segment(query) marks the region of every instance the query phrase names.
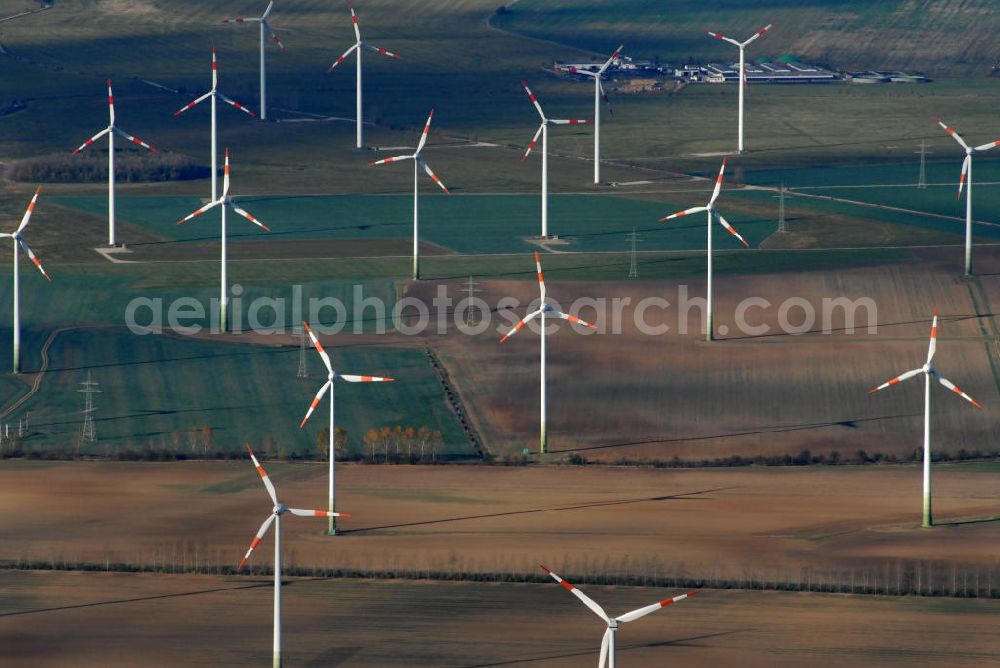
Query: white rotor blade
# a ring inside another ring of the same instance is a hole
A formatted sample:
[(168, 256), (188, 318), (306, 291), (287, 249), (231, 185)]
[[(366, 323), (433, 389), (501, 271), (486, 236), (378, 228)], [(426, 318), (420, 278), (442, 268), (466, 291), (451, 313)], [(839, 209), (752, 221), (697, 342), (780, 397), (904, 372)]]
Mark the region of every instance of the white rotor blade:
[(936, 307), (934, 310), (927, 359), (925, 364), (930, 365), (936, 352), (937, 339), (938, 323), (938, 311)]
[(546, 122), (555, 125), (561, 125), (584, 124), (589, 124), (593, 121), (589, 119), (551, 119)]
[(542, 302), (542, 310), (544, 310), (544, 305), (546, 294), (546, 287), (540, 261), (540, 256), (536, 250), (534, 254), (535, 259), (536, 269), (540, 292), (540, 298)]
[(425, 171), (436, 184), (445, 192), (450, 195), (450, 192), (437, 175), (433, 171), (427, 163), (421, 158), (417, 158), (418, 161), (422, 166)]
[(700, 207), (695, 207), (684, 210), (659, 219), (659, 223), (668, 220), (681, 217), (695, 213), (701, 212), (708, 211), (708, 207), (702, 206), (698, 206)]
[(216, 206), (221, 204), (223, 200), (219, 199), (208, 203), (189, 215), (177, 222), (178, 225), (182, 224), (196, 217), (201, 215)]
[(223, 184), (222, 193), (220, 197), (220, 201), (225, 201), (228, 196), (230, 185), (230, 171), (229, 150), (228, 146), (225, 150), (224, 167)]
[(712, 196), (708, 205), (714, 204), (720, 193), (727, 161), (727, 157), (724, 157), (719, 173), (716, 180)]
[(127, 140), (151, 151), (156, 152), (156, 148), (128, 133), (116, 127), (112, 130)]
[(51, 277), (47, 274), (38, 258), (34, 254), (26, 242), (19, 236), (15, 236), (16, 239), (30, 259), (35, 265), (47, 280), (51, 281)]
[(267, 18), (270, 14), (272, 10), (276, 0), (270, 0), (261, 18), (262, 20)]
[(537, 142), (539, 137), (544, 129), (545, 125), (544, 121), (539, 127), (529, 145), (523, 157), (522, 156), (522, 161), (528, 160), (527, 159)]
[(348, 382), (392, 382), (396, 380), (394, 378), (363, 375), (338, 374), (336, 374), (336, 379)]
[(960, 178), (960, 182), (958, 192), (958, 196), (961, 197), (962, 192), (964, 188), (966, 182), (967, 176), (971, 163), (971, 155), (967, 155), (963, 161)]
[(330, 72), (347, 58), (354, 50), (358, 48), (358, 44), (356, 43), (347, 50), (328, 68), (327, 72)]
[(529, 98), (536, 108), (544, 124), (546, 120), (544, 113), (536, 97), (529, 88), (524, 80), (522, 80), (521, 83), (527, 93)]
[(369, 163), (369, 166), (374, 166), (407, 160), (415, 159), (416, 155), (405, 155), (403, 156), (396, 156), (383, 159)]
[(940, 126), (958, 142), (962, 147), (966, 149), (970, 148), (968, 144), (964, 140), (955, 130), (951, 128), (947, 125), (939, 118), (934, 118), (935, 122)]
[(417, 147), (416, 154), (418, 155), (423, 148), (427, 141), (433, 116), (434, 114), (434, 108), (430, 112), (426, 122), (420, 139)]
[(608, 658), (610, 646), (610, 638), (612, 631), (610, 627), (605, 632), (602, 639), (599, 661), (599, 668), (605, 668)]
[(716, 38), (730, 43), (738, 47), (742, 46), (741, 43), (734, 39), (725, 36), (721, 34), (710, 31), (706, 31), (708, 35)]
[(317, 351), (321, 357), (329, 373), (333, 374), (332, 364), (329, 356), (319, 341), (315, 334), (306, 322), (303, 322), (303, 325)]
[(613, 116), (613, 108), (609, 97), (602, 84), (600, 79), (598, 79), (597, 84), (599, 88), (600, 93), (608, 108), (608, 111), (611, 116)]
[(15, 234), (22, 232), (27, 226), (36, 205), (36, 203), (40, 193), (41, 186), (37, 186), (34, 194), (22, 218), (21, 222), (16, 231)]
[(981, 145), (974, 148), (974, 151), (986, 151), (991, 149), (997, 146), (1000, 146), (1000, 140), (996, 140), (985, 144)]
[(349, 2), (349, 7), (351, 12), (353, 28), (355, 33), (357, 42), (360, 43), (361, 41), (361, 37), (358, 23), (358, 19), (355, 11), (353, 7), (353, 3)]
[(773, 24), (768, 24), (768, 25), (759, 30), (753, 35), (741, 44), (745, 47), (760, 37), (766, 32), (773, 27)]
[(275, 515), (272, 513), (263, 523), (252, 541), (250, 546), (240, 563), (237, 570), (241, 570), (255, 548), (257, 547), (275, 519)]
[(621, 52), (624, 47), (624, 42), (615, 50), (600, 69), (598, 75), (603, 74), (617, 57), (619, 56)]
[(109, 124), (109, 128), (114, 128), (115, 122), (115, 115), (114, 100), (113, 96), (111, 80), (109, 78), (107, 81), (108, 91), (109, 113), (110, 120)]
[(218, 97), (226, 103), (247, 114), (252, 117), (256, 116), (250, 109), (243, 105), (220, 93), (217, 93)]
[(96, 134), (85, 142), (72, 152), (74, 154), (78, 153), (88, 146), (94, 143), (95, 141), (111, 131), (111, 127), (108, 127)]
[(698, 593), (699, 592), (695, 591), (679, 595), (632, 611), (624, 614), (615, 619), (619, 622), (626, 623), (636, 620), (671, 604), (685, 599)]
[(213, 95), (211, 90), (200, 97), (189, 103), (174, 113), (173, 115), (177, 116), (192, 108)]
[(270, 228), (258, 220), (248, 212), (231, 202), (228, 204), (232, 210), (239, 215), (268, 232), (271, 232)]
[(721, 225), (748, 248), (750, 248), (749, 243), (726, 221), (721, 214), (713, 210), (713, 213)]
[(276, 491), (267, 474), (256, 458), (249, 445), (246, 445), (246, 448), (250, 454), (253, 464), (258, 472), (267, 491), (274, 504), (278, 504), (276, 493)]
[(886, 382), (870, 391), (869, 394), (872, 394), (888, 387), (899, 383), (924, 372), (923, 368), (919, 368), (907, 372)]
[(981, 409), (982, 405), (980, 404), (950, 381), (942, 376), (934, 368), (930, 371), (942, 385), (971, 403), (976, 407)]
[(586, 605), (590, 609), (604, 620), (610, 623), (610, 619), (601, 606), (587, 596), (581, 591), (566, 581), (543, 565), (539, 566), (563, 587), (572, 593)]
[(277, 35), (271, 27), (267, 21), (262, 19), (261, 21), (266, 31), (274, 42), (278, 45), (280, 49), (284, 50), (285, 48), (280, 40)]
[(350, 513), (341, 513), (322, 510), (314, 510), (291, 508), (286, 509), (291, 513), (297, 516), (314, 517), (350, 517)]
[(361, 45), (362, 47), (367, 49), (376, 53), (397, 59), (401, 59), (399, 55), (393, 52), (391, 52), (383, 48), (377, 47), (373, 45), (366, 42), (362, 42)]
[(300, 429), (304, 427), (314, 411), (318, 406), (326, 392), (332, 385), (333, 380), (327, 380), (317, 393), (311, 403), (303, 419), (300, 424)]
[(499, 343), (503, 343), (525, 326), (530, 321), (542, 313), (542, 308), (528, 314), (511, 329), (506, 335), (502, 337)]
[(548, 312), (560, 318), (596, 330), (597, 326), (581, 319), (577, 317), (551, 308)]

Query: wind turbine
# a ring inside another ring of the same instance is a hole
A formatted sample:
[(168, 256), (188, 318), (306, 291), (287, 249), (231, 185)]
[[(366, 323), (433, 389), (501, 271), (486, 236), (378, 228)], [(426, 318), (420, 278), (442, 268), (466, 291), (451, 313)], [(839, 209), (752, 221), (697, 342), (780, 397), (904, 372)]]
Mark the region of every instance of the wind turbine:
[(616, 635), (620, 624), (631, 622), (657, 611), (666, 606), (696, 595), (699, 591), (694, 591), (657, 602), (626, 613), (614, 618), (609, 617), (602, 607), (578, 589), (545, 566), (540, 564), (541, 568), (563, 587), (569, 591), (608, 625), (602, 640), (599, 663), (599, 668), (604, 668), (606, 664), (611, 668), (615, 668), (616, 662), (615, 652), (616, 644)]
[(348, 513), (336, 513), (320, 510), (307, 510), (287, 507), (279, 502), (275, 488), (265, 471), (261, 466), (248, 445), (247, 445), (253, 464), (260, 476), (270, 498), (274, 505), (271, 513), (261, 526), (236, 570), (241, 570), (254, 550), (259, 544), (271, 526), (274, 525), (274, 597), (273, 620), (273, 668), (280, 668), (282, 662), (281, 655), (282, 650), (281, 635), (281, 535), (280, 531), (281, 515), (288, 513), (299, 516), (310, 517), (350, 517)]
[(357, 41), (327, 69), (328, 74), (347, 58), (351, 53), (356, 51), (356, 148), (362, 148), (363, 137), (362, 116), (362, 49), (367, 49), (376, 53), (397, 59), (401, 56), (370, 44), (362, 40), (356, 13), (351, 2), (349, 2), (353, 26)]
[(541, 123), (523, 157), (521, 161), (526, 161), (538, 140), (540, 134), (542, 138), (542, 200), (541, 205), (542, 227), (541, 238), (548, 238), (548, 126), (555, 125), (587, 124), (592, 122), (588, 119), (547, 119), (536, 97), (522, 79), (521, 83), (538, 112), (541, 119)]
[(738, 153), (744, 153), (744, 98), (747, 82), (745, 68), (745, 48), (774, 26), (769, 24), (759, 30), (746, 40), (741, 42), (718, 33), (707, 31), (707, 34), (719, 39), (730, 43), (738, 47), (739, 51), (739, 107), (738, 130)]
[(267, 34), (284, 51), (283, 45), (271, 27), (267, 20), (277, 0), (270, 0), (264, 12), (260, 17), (252, 18), (232, 18), (223, 20), (223, 23), (231, 24), (256, 23), (260, 24), (260, 120), (267, 120), (266, 99), (266, 60), (265, 43)]
[(717, 178), (712, 196), (706, 206), (690, 208), (680, 212), (661, 218), (660, 222), (703, 211), (707, 212), (707, 289), (706, 312), (707, 327), (706, 340), (711, 342), (714, 338), (713, 317), (713, 242), (712, 227), (713, 217), (717, 218), (720, 224), (748, 248), (750, 247), (747, 241), (715, 210), (715, 202), (720, 192), (727, 160), (724, 158)]
[(30, 260), (34, 263), (45, 278), (51, 281), (51, 277), (47, 274), (39, 261), (21, 235), (28, 225), (31, 216), (35, 207), (40, 191), (40, 186), (38, 186), (18, 227), (13, 233), (0, 233), (0, 238), (11, 238), (13, 242), (13, 308), (14, 312), (13, 321), (13, 373), (18, 374), (20, 370), (19, 354), (20, 350), (19, 260), (18, 245), (22, 248)]
[(973, 273), (972, 246), (972, 158), (974, 153), (986, 151), (1000, 145), (1000, 140), (995, 141), (975, 147), (970, 147), (957, 132), (938, 119), (933, 119), (965, 149), (966, 156), (963, 162), (958, 192), (958, 196), (961, 197), (963, 187), (967, 181), (966, 196), (966, 229), (965, 252), (965, 274), (970, 277)]
[(596, 73), (589, 70), (580, 70), (576, 68), (570, 68), (569, 72), (593, 78), (595, 83), (594, 103), (595, 107), (594, 122), (595, 126), (594, 137), (594, 184), (600, 184), (600, 102), (602, 98), (608, 103), (610, 112), (610, 102), (602, 84), (603, 75), (609, 67), (620, 54), (625, 45), (621, 44), (611, 55)]
[(212, 200), (218, 198), (217, 178), (217, 98), (221, 98), (225, 102), (235, 108), (253, 117), (254, 113), (246, 107), (217, 91), (217, 82), (218, 84), (216, 49), (212, 47), (212, 86), (211, 90), (174, 113), (175, 117), (194, 107), (206, 99), (211, 98), (211, 159), (212, 169), (211, 178)]
[(303, 428), (327, 391), (330, 391), (329, 436), (329, 465), (328, 498), (329, 521), (328, 535), (336, 535), (335, 492), (335, 399), (334, 387), (335, 381), (356, 382), (393, 382), (394, 378), (371, 376), (364, 376), (341, 374), (334, 371), (329, 356), (307, 323), (302, 322), (328, 371), (328, 380), (317, 393), (300, 425), (300, 429)]
[(413, 227), (413, 279), (419, 279), (419, 248), (418, 185), (419, 168), (422, 167), (434, 182), (442, 188), (450, 196), (450, 192), (421, 156), (421, 152), (426, 144), (434, 111), (433, 108), (428, 117), (415, 154), (387, 158), (370, 163), (369, 166), (373, 166), (407, 160), (414, 160)]
[(535, 317), (540, 317), (540, 453), (547, 453), (546, 405), (546, 314), (551, 314), (556, 317), (576, 323), (592, 329), (596, 329), (596, 325), (586, 322), (575, 316), (557, 310), (547, 303), (547, 295), (538, 252), (534, 253), (540, 293), (540, 305), (538, 309), (528, 314), (521, 320), (504, 336), (500, 340), (501, 345)]
[(227, 147), (225, 154), (224, 173), (222, 194), (219, 198), (211, 201), (179, 221), (178, 226), (218, 206), (221, 211), (221, 274), (220, 297), (220, 324), (222, 331), (227, 331), (227, 312), (228, 300), (227, 277), (227, 226), (226, 209), (230, 208), (236, 213), (269, 233), (270, 229), (246, 211), (236, 205), (233, 199), (229, 197), (230, 175), (229, 152)]
[(116, 247), (115, 226), (115, 182), (114, 159), (114, 140), (115, 134), (119, 134), (126, 139), (150, 151), (157, 151), (154, 147), (127, 133), (116, 126), (116, 120), (114, 102), (110, 78), (107, 83), (108, 87), (109, 113), (109, 125), (104, 129), (89, 139), (72, 152), (77, 154), (103, 136), (108, 135), (109, 166), (108, 171), (108, 205), (109, 227), (109, 246)]
[(878, 391), (923, 373), (925, 378), (923, 475), (923, 506), (922, 525), (927, 528), (933, 525), (931, 502), (931, 490), (930, 467), (931, 460), (930, 445), (930, 404), (931, 378), (933, 377), (942, 385), (980, 409), (983, 407), (967, 394), (941, 375), (932, 364), (936, 350), (938, 323), (938, 312), (935, 307), (926, 362), (922, 367), (904, 373), (871, 390), (868, 394), (873, 394)]

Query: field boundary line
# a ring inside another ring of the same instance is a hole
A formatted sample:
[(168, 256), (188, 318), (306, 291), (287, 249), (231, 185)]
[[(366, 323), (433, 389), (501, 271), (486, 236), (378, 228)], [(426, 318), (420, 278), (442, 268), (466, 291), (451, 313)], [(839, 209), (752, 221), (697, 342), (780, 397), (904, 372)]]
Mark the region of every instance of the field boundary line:
[[(972, 280), (965, 283), (976, 314), (979, 327), (982, 334), (985, 351), (998, 393), (1000, 393), (1000, 372), (994, 352), (998, 345), (998, 337), (1000, 333), (993, 321), (988, 299), (977, 279)], [(988, 326), (984, 319), (990, 319), (989, 328), (993, 330), (992, 336), (988, 330)], [(979, 292), (980, 300), (976, 296), (976, 292)]]

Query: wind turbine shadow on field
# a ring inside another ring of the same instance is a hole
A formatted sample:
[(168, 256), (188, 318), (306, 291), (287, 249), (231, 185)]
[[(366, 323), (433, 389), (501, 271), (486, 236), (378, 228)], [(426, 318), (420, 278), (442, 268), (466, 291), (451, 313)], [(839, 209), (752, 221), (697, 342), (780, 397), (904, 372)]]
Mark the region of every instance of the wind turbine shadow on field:
[(936, 520), (934, 524), (939, 527), (944, 526), (958, 526), (972, 524), (987, 523), (996, 522), (1000, 523), (1000, 515), (990, 517), (965, 519), (949, 520), (944, 521)]
[(577, 510), (591, 508), (673, 500), (707, 500), (699, 497), (704, 494), (735, 489), (735, 487), (721, 487), (670, 495), (606, 501), (586, 502), (571, 505), (555, 506), (490, 513), (476, 515), (462, 516), (389, 525), (385, 525), (344, 530), (343, 533), (363, 533), (385, 529), (393, 529), (432, 525), (460, 521), (495, 518), (531, 514)]
[[(826, 329), (813, 329), (801, 334), (794, 334), (786, 332), (771, 332), (759, 335), (753, 335), (721, 337), (721, 341), (736, 341), (798, 336), (809, 334), (820, 334), (842, 332), (849, 331), (848, 327)], [(959, 322), (967, 320), (976, 320), (995, 317), (993, 313), (983, 313), (985, 314), (958, 315), (940, 319), (944, 322)], [(931, 320), (924, 318), (914, 320), (883, 323), (875, 323), (875, 327), (889, 327), (924, 324), (929, 324)], [(866, 329), (868, 325), (860, 325), (853, 328), (857, 330)]]
[[(617, 648), (618, 652), (623, 652), (632, 650), (672, 646), (679, 647), (689, 647), (704, 648), (709, 646), (695, 641), (698, 641), (752, 631), (754, 629), (742, 629), (688, 637), (671, 640), (621, 646)], [(489, 668), (550, 661), (583, 656), (589, 656), (593, 654), (592, 649), (578, 651), (522, 658), (496, 662), (473, 664), (468, 664), (462, 668)]]
[(843, 427), (851, 429), (857, 429), (859, 423), (918, 417), (922, 414), (914, 413), (863, 418), (852, 418), (834, 421), (788, 425), (767, 426), (739, 432), (685, 437), (677, 437), (658, 439), (654, 438), (643, 440), (578, 447), (551, 451), (554, 454), (608, 449), (644, 445), (667, 444), (701, 441), (775, 433), (806, 431), (831, 427)]

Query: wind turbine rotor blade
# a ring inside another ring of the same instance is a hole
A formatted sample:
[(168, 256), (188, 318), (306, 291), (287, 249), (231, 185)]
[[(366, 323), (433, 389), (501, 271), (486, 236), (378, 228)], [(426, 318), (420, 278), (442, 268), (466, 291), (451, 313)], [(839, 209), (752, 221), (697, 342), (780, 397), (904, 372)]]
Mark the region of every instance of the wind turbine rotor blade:
[(321, 357), (329, 373), (333, 374), (332, 364), (329, 356), (319, 341), (315, 334), (306, 322), (303, 322), (303, 325), (317, 351)]
[(591, 329), (597, 329), (596, 325), (583, 320), (578, 317), (552, 309), (548, 312), (558, 317)]
[(535, 250), (534, 254), (537, 276), (540, 292), (540, 296), (543, 303), (543, 309), (546, 295), (546, 290), (543, 273), (541, 266), (539, 253)]
[(724, 172), (727, 164), (727, 157), (724, 157), (715, 184), (712, 196), (708, 205), (713, 205), (720, 193), (724, 176)]
[(272, 11), (275, 4), (276, 0), (270, 0), (261, 18), (261, 21), (265, 19), (269, 16)]
[(938, 311), (936, 307), (934, 311), (929, 344), (928, 353), (926, 361), (926, 365), (930, 365), (936, 352), (938, 327)]
[(742, 47), (748, 45), (763, 35), (769, 30), (773, 27), (773, 24), (769, 24), (762, 28), (744, 42), (743, 41)]
[(924, 372), (924, 368), (919, 368), (907, 372), (886, 382), (870, 391), (869, 394), (872, 394), (893, 385), (897, 384)]
[(967, 149), (971, 148), (964, 140), (956, 131), (947, 125), (939, 118), (932, 119), (940, 126), (960, 144), (963, 148)]
[(225, 150), (224, 163), (223, 188), (220, 201), (224, 202), (228, 196), (230, 185), (230, 169), (229, 150), (228, 146)]
[(175, 224), (180, 225), (196, 217), (201, 215), (216, 206), (221, 204), (223, 200), (216, 200), (208, 203), (179, 221)]
[(434, 108), (430, 112), (426, 122), (420, 139), (417, 147), (416, 154), (420, 153), (426, 143), (429, 133), (432, 120), (434, 113)]
[(721, 214), (712, 210), (719, 223), (729, 232), (741, 242), (743, 243), (745, 247), (750, 248), (749, 243), (726, 221)]
[(33, 195), (18, 227), (15, 234), (22, 232), (27, 226), (34, 210), (41, 190), (41, 186), (37, 186)]
[(393, 58), (397, 59), (401, 59), (399, 55), (393, 52), (391, 52), (383, 48), (377, 47), (373, 45), (366, 42), (362, 42), (361, 46), (373, 52)]
[(288, 508), (288, 511), (294, 515), (308, 517), (350, 517), (350, 513), (344, 513), (332, 512), (324, 510), (312, 510), (292, 508)]
[(272, 513), (263, 523), (251, 543), (249, 548), (242, 559), (237, 570), (241, 570), (246, 563), (254, 549), (258, 546), (274, 521), (275, 515)]
[(969, 402), (978, 408), (982, 409), (982, 405), (980, 404), (950, 381), (945, 378), (938, 372), (934, 368), (930, 371), (942, 385)]
[(613, 107), (611, 103), (608, 95), (603, 86), (602, 81), (598, 80), (598, 84), (601, 96), (606, 104), (610, 115), (613, 116)]
[(203, 101), (207, 99), (212, 96), (212, 91), (209, 92), (196, 99), (183, 107), (177, 111), (172, 114), (176, 117), (190, 109), (194, 107)]
[(100, 138), (107, 134), (112, 130), (108, 127), (96, 134), (81, 145), (72, 152), (73, 154), (77, 154)]
[(250, 109), (243, 105), (220, 93), (216, 93), (221, 100), (239, 110), (242, 111), (252, 117), (255, 117), (255, 114)]
[(230, 203), (230, 208), (236, 213), (269, 233), (271, 229), (261, 222), (245, 210), (234, 204)]
[(118, 134), (129, 141), (138, 145), (152, 152), (157, 152), (156, 148), (128, 133), (116, 127), (112, 129)]
[(958, 196), (960, 199), (966, 182), (967, 176), (971, 162), (971, 155), (967, 155), (963, 161), (958, 192)]
[(262, 19), (261, 22), (272, 40), (278, 45), (280, 49), (284, 50), (285, 48), (280, 40), (277, 35), (271, 27), (267, 21)]
[(527, 93), (529, 98), (536, 108), (543, 122), (543, 123), (547, 120), (538, 101), (536, 97), (532, 92), (524, 80), (522, 80), (521, 83)]
[(303, 419), (300, 424), (300, 429), (303, 428), (308, 421), (312, 414), (318, 406), (326, 392), (331, 387), (333, 382), (332, 380), (328, 380), (320, 389), (315, 396)]
[(601, 606), (587, 596), (581, 591), (543, 565), (539, 566), (557, 582), (563, 587), (572, 593), (597, 615), (607, 622), (611, 621)]
[(394, 382), (395, 378), (361, 375), (337, 374), (337, 379), (355, 383), (362, 382)]
[(403, 156), (396, 156), (383, 159), (369, 163), (369, 167), (374, 166), (407, 160), (415, 159), (415, 155), (405, 155)]
[(632, 611), (624, 614), (616, 618), (616, 621), (626, 623), (633, 621), (652, 613), (666, 606), (697, 594), (697, 590), (666, 599), (658, 602)]
[(347, 50), (328, 68), (327, 72), (330, 72), (340, 64), (353, 52), (358, 48), (358, 44), (356, 43)]
[(264, 485), (270, 497), (276, 506), (278, 503), (276, 491), (267, 474), (256, 458), (249, 445), (247, 443), (246, 448), (250, 455), (252, 460), (252, 462), (261, 478)]
[(222, 23), (229, 24), (256, 23), (262, 22), (260, 18), (252, 18), (236, 17), (234, 18), (223, 19)]
[(15, 237), (29, 258), (47, 280), (51, 282), (51, 278), (44, 269), (39, 259), (34, 254), (26, 242), (19, 236)]
[(673, 219), (700, 212), (708, 211), (708, 207), (701, 206), (699, 207), (695, 207), (684, 210), (659, 219), (659, 222), (663, 222), (667, 220)]
[(115, 121), (115, 114), (114, 101), (112, 89), (112, 84), (110, 78), (107, 81), (108, 90), (109, 112), (110, 120), (109, 127), (114, 127)]
[(500, 339), (499, 343), (502, 344), (526, 325), (530, 321), (542, 313), (542, 308), (527, 315), (521, 320), (504, 336)]
[(352, 18), (352, 23), (356, 38), (357, 43), (361, 43), (361, 37), (359, 28), (358, 19), (354, 8), (353, 3), (349, 2), (349, 6)]
[(522, 162), (527, 160), (530, 154), (537, 142), (545, 126), (545, 122), (543, 122), (539, 127), (531, 141), (528, 146), (527, 150), (522, 158)]
[(605, 632), (602, 638), (599, 661), (599, 668), (605, 668), (608, 658), (610, 643), (610, 638), (612, 631), (610, 626)]
[(598, 75), (603, 74), (613, 62), (620, 54), (624, 46), (623, 42), (611, 55), (600, 69)]
[(420, 158), (417, 158), (418, 162), (421, 164), (425, 171), (436, 184), (446, 193), (450, 195), (450, 192), (440, 179), (433, 171), (427, 163), (427, 162)]
[(738, 47), (741, 46), (741, 43), (734, 39), (725, 36), (721, 34), (710, 31), (706, 31), (707, 34), (717, 39), (725, 41), (730, 43)]
[(585, 124), (589, 124), (593, 122), (592, 120), (588, 119), (551, 119), (546, 122), (555, 125), (566, 125)]
[(997, 146), (1000, 146), (1000, 139), (976, 147), (972, 150), (979, 152), (989, 150)]

